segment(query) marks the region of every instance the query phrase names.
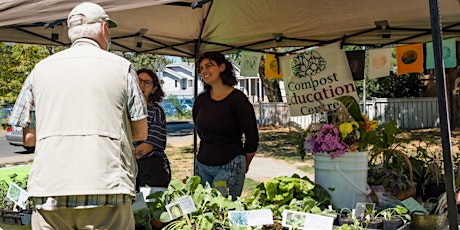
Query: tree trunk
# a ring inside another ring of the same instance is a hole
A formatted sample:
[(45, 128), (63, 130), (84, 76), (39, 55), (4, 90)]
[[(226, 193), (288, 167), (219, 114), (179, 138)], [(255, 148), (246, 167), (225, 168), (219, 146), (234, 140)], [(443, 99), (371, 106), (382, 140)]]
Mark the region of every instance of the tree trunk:
[(264, 90), (269, 102), (282, 102), (282, 98), (281, 91), (279, 85), (279, 80), (275, 79), (267, 79), (265, 76), (265, 59), (263, 55), (262, 56), (259, 67), (259, 74), (262, 84)]

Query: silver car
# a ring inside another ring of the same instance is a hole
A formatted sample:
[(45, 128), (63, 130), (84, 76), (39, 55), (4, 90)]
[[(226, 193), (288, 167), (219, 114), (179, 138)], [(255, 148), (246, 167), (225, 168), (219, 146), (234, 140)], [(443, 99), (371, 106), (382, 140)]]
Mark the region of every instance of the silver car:
[[(6, 130), (5, 137), (9, 144), (16, 146), (22, 146), (26, 149), (28, 153), (30, 153), (34, 152), (35, 148), (34, 146), (24, 146), (23, 143), (23, 132), (22, 127), (16, 126), (6, 126)], [(12, 109), (11, 107), (8, 107), (0, 109), (0, 120), (2, 121), (2, 125), (8, 124), (7, 123), (7, 121)]]

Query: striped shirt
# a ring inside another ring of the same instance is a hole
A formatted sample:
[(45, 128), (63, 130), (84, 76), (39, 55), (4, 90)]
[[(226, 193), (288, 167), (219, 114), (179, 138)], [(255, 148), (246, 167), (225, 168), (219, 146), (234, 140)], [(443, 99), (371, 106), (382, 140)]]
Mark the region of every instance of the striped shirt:
[(125, 194), (111, 194), (103, 195), (99, 194), (97, 195), (80, 195), (66, 196), (44, 197), (33, 197), (31, 198), (36, 209), (42, 209), (50, 211), (55, 210), (61, 208), (88, 208), (100, 206), (115, 206), (127, 204), (131, 204), (133, 200), (132, 196)]
[(166, 119), (165, 114), (162, 108), (155, 102), (152, 106), (148, 106), (148, 138), (144, 141), (138, 141), (133, 144), (136, 146), (142, 143), (147, 143), (153, 146), (152, 152), (163, 152), (166, 146), (166, 131), (167, 133), (166, 124)]

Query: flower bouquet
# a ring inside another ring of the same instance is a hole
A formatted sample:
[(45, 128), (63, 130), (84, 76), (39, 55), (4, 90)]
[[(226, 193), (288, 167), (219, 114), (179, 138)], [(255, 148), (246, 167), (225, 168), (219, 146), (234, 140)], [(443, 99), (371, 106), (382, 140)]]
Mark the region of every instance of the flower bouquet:
[[(304, 135), (304, 143), (300, 143), (304, 149), (304, 153), (309, 152), (314, 153), (327, 152), (332, 159), (341, 156), (347, 152), (362, 151), (368, 151), (370, 145), (374, 146), (374, 150), (390, 146), (397, 131), (396, 121), (392, 121), (384, 125), (384, 132), (379, 132), (377, 121), (368, 119), (366, 115), (362, 113), (358, 104), (354, 97), (348, 96), (342, 96), (335, 99), (341, 102), (341, 106), (335, 111), (322, 111), (328, 114), (328, 119), (318, 123), (314, 123), (309, 126)], [(302, 160), (305, 155), (302, 155)]]

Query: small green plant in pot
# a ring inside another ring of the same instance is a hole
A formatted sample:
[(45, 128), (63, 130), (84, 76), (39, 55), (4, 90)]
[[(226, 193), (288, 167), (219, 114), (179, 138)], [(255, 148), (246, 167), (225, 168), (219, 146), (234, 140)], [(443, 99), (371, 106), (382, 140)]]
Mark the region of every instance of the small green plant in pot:
[(397, 207), (388, 208), (381, 210), (376, 216), (382, 217), (383, 221), (383, 229), (386, 230), (395, 230), (402, 225), (411, 220), (411, 216), (409, 214), (408, 209), (402, 206), (398, 205), (395, 206)]

